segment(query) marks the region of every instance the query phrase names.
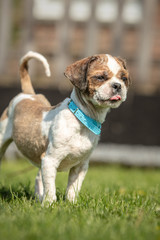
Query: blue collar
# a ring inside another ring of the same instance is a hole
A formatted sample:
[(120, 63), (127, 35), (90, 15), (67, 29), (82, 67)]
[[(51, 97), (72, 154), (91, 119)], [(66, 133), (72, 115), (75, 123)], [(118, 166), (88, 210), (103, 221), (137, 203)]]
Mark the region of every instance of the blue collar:
[(101, 123), (100, 123), (93, 119), (88, 116), (81, 111), (76, 105), (73, 101), (72, 98), (68, 103), (68, 107), (70, 110), (80, 122), (84, 125), (91, 131), (95, 134), (98, 135), (100, 135), (101, 131)]

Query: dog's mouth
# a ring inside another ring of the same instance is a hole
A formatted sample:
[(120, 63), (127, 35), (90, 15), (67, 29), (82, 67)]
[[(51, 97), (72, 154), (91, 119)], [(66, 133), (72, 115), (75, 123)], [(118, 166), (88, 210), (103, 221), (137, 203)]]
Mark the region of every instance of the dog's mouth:
[(120, 95), (115, 95), (111, 97), (110, 96), (109, 101), (114, 102), (120, 101), (122, 99)]
[(115, 95), (113, 96), (109, 97), (111, 98), (105, 99), (100, 98), (102, 99), (98, 99), (99, 102), (104, 103), (110, 102), (113, 103), (120, 101), (121, 101), (122, 97), (119, 95)]

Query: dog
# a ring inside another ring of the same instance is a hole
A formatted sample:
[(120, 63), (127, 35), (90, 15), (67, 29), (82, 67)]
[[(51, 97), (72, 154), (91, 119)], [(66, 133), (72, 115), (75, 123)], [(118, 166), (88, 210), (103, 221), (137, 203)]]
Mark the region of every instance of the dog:
[(130, 77), (127, 69), (125, 60), (118, 57), (114, 57), (108, 54), (101, 54), (87, 57), (72, 64), (67, 67), (64, 74), (73, 84), (73, 88), (70, 98), (67, 98), (56, 106), (52, 106), (44, 96), (40, 94), (35, 94), (28, 72), (28, 61), (31, 59), (38, 59), (44, 66), (47, 76), (50, 76), (50, 69), (47, 61), (41, 54), (30, 51), (20, 60), (20, 72), (22, 93), (13, 98), (9, 105), (0, 118), (0, 159), (1, 159), (10, 143), (14, 141), (19, 150), (35, 165), (40, 168), (35, 183), (35, 193), (43, 204), (46, 203), (52, 204), (56, 199), (56, 190), (55, 181), (57, 171), (65, 171), (69, 170), (68, 185), (66, 191), (66, 198), (71, 202), (75, 202), (88, 169), (89, 161), (89, 157), (99, 141), (101, 130), (101, 125), (105, 120), (106, 116), (110, 109), (119, 107), (121, 103), (126, 100), (128, 88), (130, 84)]

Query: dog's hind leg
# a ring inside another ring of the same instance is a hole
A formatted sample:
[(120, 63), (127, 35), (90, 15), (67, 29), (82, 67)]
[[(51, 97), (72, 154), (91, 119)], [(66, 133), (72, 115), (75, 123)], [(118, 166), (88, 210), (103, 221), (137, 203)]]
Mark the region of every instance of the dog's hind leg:
[(11, 122), (8, 117), (7, 114), (7, 108), (2, 115), (0, 119), (0, 160), (1, 160), (7, 148), (13, 140), (12, 139), (12, 126)]
[(1, 161), (1, 160), (3, 157), (6, 151), (6, 150), (12, 141), (12, 139), (8, 139), (8, 141), (4, 142), (0, 148), (0, 163)]
[(43, 197), (43, 186), (42, 177), (41, 170), (40, 168), (36, 178), (35, 183), (35, 196), (38, 197), (39, 201), (42, 201)]

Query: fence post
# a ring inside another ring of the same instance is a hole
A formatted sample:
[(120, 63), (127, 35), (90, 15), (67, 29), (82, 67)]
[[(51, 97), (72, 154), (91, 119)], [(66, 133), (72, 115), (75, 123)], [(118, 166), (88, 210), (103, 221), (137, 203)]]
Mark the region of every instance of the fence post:
[(98, 1), (94, 0), (90, 0), (89, 3), (90, 1), (91, 9), (91, 15), (89, 20), (88, 20), (86, 32), (86, 41), (85, 54), (86, 56), (90, 56), (96, 54), (97, 52), (97, 31), (98, 33), (97, 21), (95, 16), (96, 2)]
[(141, 82), (145, 82), (149, 80), (150, 72), (151, 72), (152, 58), (152, 51), (154, 32), (155, 28), (154, 27), (154, 19), (156, 8), (158, 5), (158, 0), (146, 0), (144, 3), (144, 9), (143, 16), (140, 29), (140, 36), (138, 54), (137, 53), (138, 58), (137, 65), (138, 63), (137, 69), (138, 67), (138, 78)]
[(4, 71), (6, 63), (9, 50), (9, 45), (11, 38), (11, 26), (12, 20), (11, 22), (12, 4), (12, 0), (1, 0), (0, 5), (0, 73), (1, 75)]
[(70, 60), (69, 48), (70, 34), (71, 31), (69, 25), (69, 14), (70, 0), (63, 0), (64, 8), (65, 10), (63, 18), (61, 19), (59, 23), (57, 23), (56, 29), (58, 37), (57, 38), (59, 42), (59, 53), (57, 57), (57, 81), (58, 79), (57, 84), (59, 89), (65, 89), (66, 87), (63, 81), (59, 81), (60, 79), (60, 73), (62, 73)]
[(23, 28), (22, 35), (22, 40), (23, 38), (22, 44), (23, 44), (22, 48), (24, 52), (28, 52), (27, 51), (32, 49), (32, 47), (33, 43), (32, 45), (33, 38), (32, 40), (33, 36), (32, 37), (33, 29), (33, 0), (23, 0), (23, 4), (24, 18), (24, 25), (25, 27)]
[(122, 40), (124, 33), (123, 35), (124, 28), (124, 24), (122, 16), (123, 8), (125, 1), (126, 0), (119, 0), (117, 1), (118, 7), (118, 15), (116, 20), (114, 24), (113, 25), (113, 45), (112, 54), (118, 56), (120, 56), (122, 53), (122, 46), (123, 38)]

